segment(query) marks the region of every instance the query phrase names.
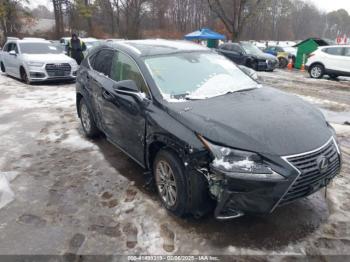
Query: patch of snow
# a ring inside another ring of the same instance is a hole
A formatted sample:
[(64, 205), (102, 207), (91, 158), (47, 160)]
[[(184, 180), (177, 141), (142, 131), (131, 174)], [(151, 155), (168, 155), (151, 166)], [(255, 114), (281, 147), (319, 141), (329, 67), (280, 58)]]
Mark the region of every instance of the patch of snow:
[(0, 172), (0, 209), (2, 208), (14, 200), (15, 195), (13, 191), (11, 190), (9, 182), (13, 180), (17, 177), (18, 173), (16, 172)]
[(68, 136), (68, 138), (62, 141), (62, 145), (64, 145), (72, 147), (78, 149), (97, 149), (97, 146), (91, 142), (87, 140), (75, 129), (74, 129), (67, 132)]

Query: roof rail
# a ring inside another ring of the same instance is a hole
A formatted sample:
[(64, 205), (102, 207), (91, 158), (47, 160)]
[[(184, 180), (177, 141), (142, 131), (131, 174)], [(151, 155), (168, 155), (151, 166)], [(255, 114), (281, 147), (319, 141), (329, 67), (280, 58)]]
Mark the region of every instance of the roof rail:
[(19, 40), (19, 38), (17, 37), (7, 37), (7, 40)]
[(46, 41), (46, 39), (42, 38), (29, 37), (26, 37), (22, 39), (25, 40), (35, 40)]

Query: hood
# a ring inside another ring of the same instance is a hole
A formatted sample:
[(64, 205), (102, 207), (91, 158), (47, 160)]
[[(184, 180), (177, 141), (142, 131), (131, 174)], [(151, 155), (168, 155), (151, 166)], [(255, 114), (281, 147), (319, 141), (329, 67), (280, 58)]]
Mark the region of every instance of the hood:
[(251, 55), (254, 57), (258, 59), (269, 60), (276, 60), (278, 59), (274, 56), (270, 54), (266, 53), (260, 53), (262, 54), (257, 54)]
[(70, 57), (64, 54), (24, 54), (23, 56), (24, 60), (29, 61), (36, 62), (55, 63), (72, 63), (73, 59)]
[(328, 126), (324, 117), (320, 111), (294, 95), (290, 95), (272, 88), (265, 87), (257, 89), (235, 93), (204, 100), (191, 101), (180, 103), (168, 103), (167, 105), (169, 114), (191, 130), (202, 135), (207, 139), (214, 143), (234, 148), (265, 154), (284, 156), (301, 153), (313, 150), (326, 143), (332, 134)]

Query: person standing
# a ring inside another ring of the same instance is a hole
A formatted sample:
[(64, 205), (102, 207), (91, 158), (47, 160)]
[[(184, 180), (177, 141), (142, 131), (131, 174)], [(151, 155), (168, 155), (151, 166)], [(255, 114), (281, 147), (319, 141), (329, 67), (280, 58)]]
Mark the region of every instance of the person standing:
[(75, 59), (79, 66), (84, 58), (84, 54), (82, 53), (86, 50), (86, 46), (85, 44), (82, 40), (78, 38), (77, 34), (73, 33), (72, 36), (73, 37), (69, 40), (68, 47), (68, 55), (74, 59)]

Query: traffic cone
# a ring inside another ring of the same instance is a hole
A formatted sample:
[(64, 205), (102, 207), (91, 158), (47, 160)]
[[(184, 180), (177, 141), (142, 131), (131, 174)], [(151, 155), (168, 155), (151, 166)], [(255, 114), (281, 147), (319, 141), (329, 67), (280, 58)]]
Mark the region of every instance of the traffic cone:
[(289, 62), (287, 66), (288, 70), (292, 70), (293, 68), (293, 66), (292, 59), (289, 59)]
[(303, 63), (300, 70), (301, 72), (305, 72), (305, 64)]

